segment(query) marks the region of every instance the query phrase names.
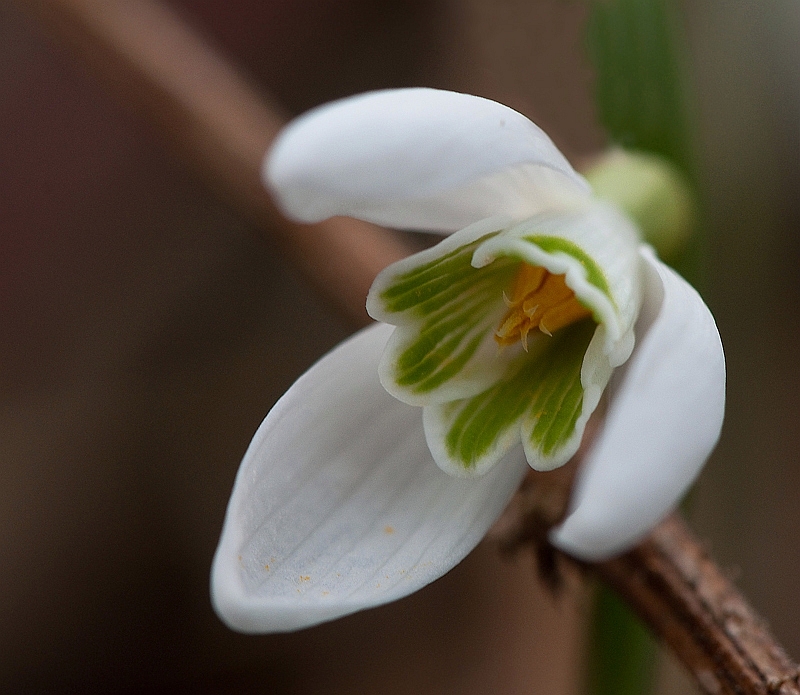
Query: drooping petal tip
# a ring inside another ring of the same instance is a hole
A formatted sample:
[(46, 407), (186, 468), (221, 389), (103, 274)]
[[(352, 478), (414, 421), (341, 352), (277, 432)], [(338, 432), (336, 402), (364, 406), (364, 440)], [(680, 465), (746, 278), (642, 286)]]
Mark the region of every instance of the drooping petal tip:
[(263, 180), (285, 213), (298, 221), (315, 222), (337, 215), (345, 215), (396, 228), (424, 230), (454, 231), (491, 216), (504, 213), (520, 220), (544, 209), (574, 205), (588, 198), (589, 188), (543, 131), (516, 111), (495, 102), (471, 95), (425, 88), (376, 91), (351, 97), (313, 109), (295, 120), (282, 131), (264, 161)]

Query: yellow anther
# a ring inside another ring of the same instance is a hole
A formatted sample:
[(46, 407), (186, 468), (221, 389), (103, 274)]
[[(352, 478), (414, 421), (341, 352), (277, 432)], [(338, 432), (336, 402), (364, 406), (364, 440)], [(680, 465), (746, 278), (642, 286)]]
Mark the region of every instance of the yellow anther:
[(553, 275), (543, 268), (522, 263), (515, 277), (510, 298), (504, 291), (503, 300), (509, 310), (504, 317), (495, 333), (495, 339), (499, 345), (503, 346), (521, 342), (524, 349), (528, 350), (528, 335), (530, 331), (537, 328), (543, 333), (550, 336), (556, 331), (592, 314), (578, 301), (573, 292), (565, 283), (565, 275)]

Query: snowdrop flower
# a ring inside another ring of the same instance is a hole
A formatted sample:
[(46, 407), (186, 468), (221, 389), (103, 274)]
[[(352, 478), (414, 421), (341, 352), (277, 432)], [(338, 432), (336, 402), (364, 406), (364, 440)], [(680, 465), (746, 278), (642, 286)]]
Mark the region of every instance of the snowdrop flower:
[(714, 320), (696, 292), (640, 242), (637, 227), (618, 209), (593, 197), (588, 185), (538, 127), (508, 107), (476, 97), (425, 88), (368, 93), (313, 110), (285, 128), (265, 161), (264, 179), (289, 217), (309, 223), (344, 214), (396, 228), (439, 231), (448, 235), (436, 246), (394, 264), (378, 275), (367, 301), (368, 312), (379, 321), (334, 349), (300, 378), (270, 412), (247, 451), (236, 480), (212, 574), (213, 601), (221, 618), (235, 629), (251, 632), (285, 631), (308, 626), (405, 596), (447, 572), (477, 544), (511, 497), (529, 466), (545, 471), (563, 464), (576, 452), (587, 420), (606, 391), (609, 395), (605, 422), (583, 461), (565, 521), (550, 534), (554, 545), (582, 559), (599, 559), (618, 553), (636, 542), (671, 509), (695, 477), (719, 436), (724, 404), (724, 359)]

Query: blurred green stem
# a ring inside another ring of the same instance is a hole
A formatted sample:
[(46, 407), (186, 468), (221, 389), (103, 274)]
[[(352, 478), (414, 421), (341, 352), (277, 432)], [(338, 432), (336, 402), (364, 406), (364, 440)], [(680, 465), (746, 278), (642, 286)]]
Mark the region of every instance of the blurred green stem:
[(604, 584), (597, 587), (591, 629), (591, 650), (589, 662), (588, 691), (591, 695), (642, 695), (651, 691), (654, 677), (657, 649), (655, 641), (643, 624), (614, 592)]
[[(605, 127), (613, 144), (628, 149), (659, 155), (678, 168), (688, 182), (694, 198), (699, 201), (687, 86), (687, 53), (674, 4), (668, 0), (591, 0), (587, 29), (587, 50), (595, 72), (595, 96), (599, 118)], [(651, 691), (657, 651), (654, 640), (627, 606), (608, 587), (602, 586), (597, 591), (591, 636), (588, 681), (590, 695), (644, 695)], [(695, 286), (701, 276), (704, 243), (701, 224), (693, 224), (694, 235), (676, 257), (667, 259)]]

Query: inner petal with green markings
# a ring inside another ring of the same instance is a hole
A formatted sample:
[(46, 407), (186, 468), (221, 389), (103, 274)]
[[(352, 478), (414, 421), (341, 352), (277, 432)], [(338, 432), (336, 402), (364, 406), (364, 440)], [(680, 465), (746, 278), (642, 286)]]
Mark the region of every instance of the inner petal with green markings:
[(563, 464), (577, 451), (586, 422), (597, 405), (614, 368), (627, 360), (633, 346), (633, 328), (640, 302), (638, 239), (632, 224), (609, 208), (596, 205), (567, 214), (541, 215), (517, 224), (487, 220), (453, 234), (436, 246), (390, 266), (377, 277), (366, 304), (372, 317), (397, 326), (388, 344), (380, 368), (381, 382), (392, 395), (409, 404), (421, 406), (428, 445), (437, 464), (448, 472), (463, 476), (483, 473), (513, 447), (521, 443), (530, 466), (544, 471)]

